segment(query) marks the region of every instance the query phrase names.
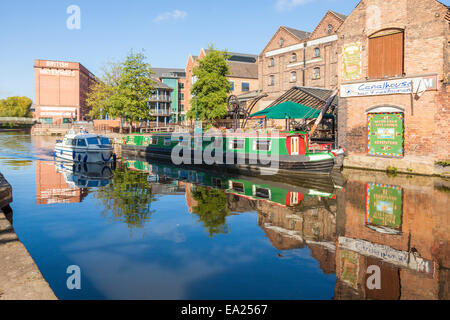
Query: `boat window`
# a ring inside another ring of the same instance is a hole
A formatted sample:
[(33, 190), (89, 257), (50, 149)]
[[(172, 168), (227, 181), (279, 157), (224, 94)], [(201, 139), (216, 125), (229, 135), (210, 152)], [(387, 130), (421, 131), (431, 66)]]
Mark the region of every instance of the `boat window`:
[(86, 141), (83, 139), (77, 139), (77, 146), (86, 146)]
[(86, 139), (88, 144), (91, 145), (98, 145), (99, 143), (98, 139), (96, 138), (98, 137), (90, 137), (92, 138), (88, 138)]
[(73, 139), (70, 139), (68, 138), (65, 143), (67, 145), (72, 145), (73, 143)]
[(158, 143), (158, 137), (152, 137), (151, 140), (151, 144), (153, 145), (157, 145)]
[(101, 140), (101, 144), (105, 145), (109, 145), (110, 143), (110, 142), (109, 138), (103, 137), (101, 137), (100, 140)]
[(217, 178), (212, 178), (212, 182), (213, 186), (220, 188), (222, 188), (222, 180)]
[(244, 184), (239, 182), (232, 182), (231, 185), (233, 190), (240, 193), (244, 193)]
[(270, 151), (271, 149), (271, 141), (269, 140), (255, 140), (253, 146), (253, 150), (258, 151)]
[(171, 138), (169, 137), (165, 137), (164, 140), (164, 146), (170, 146), (171, 144)]
[(270, 199), (270, 189), (257, 187), (258, 186), (253, 185), (253, 194), (254, 196), (266, 199)]
[(243, 139), (234, 139), (230, 141), (230, 145), (229, 148), (232, 149), (244, 149), (245, 147), (245, 140)]

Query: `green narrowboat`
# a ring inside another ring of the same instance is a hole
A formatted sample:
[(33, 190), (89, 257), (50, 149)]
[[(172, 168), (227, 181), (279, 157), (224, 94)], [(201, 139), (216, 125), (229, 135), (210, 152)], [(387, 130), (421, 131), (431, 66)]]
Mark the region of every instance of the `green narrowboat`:
[[(210, 155), (214, 160), (212, 165), (244, 169), (265, 168), (273, 168), (312, 173), (329, 174), (335, 163), (336, 154), (330, 151), (314, 150), (310, 148), (308, 134), (304, 132), (279, 132), (275, 134), (269, 131), (256, 133), (227, 133), (223, 135), (200, 136), (201, 142), (196, 141), (197, 137), (189, 134), (184, 134), (175, 135), (170, 133), (134, 134), (126, 136), (123, 141), (122, 152), (144, 156), (149, 159), (155, 159), (173, 161), (173, 154), (190, 160), (188, 164), (212, 164), (204, 159), (206, 155)], [(200, 153), (201, 158), (198, 163), (196, 158)], [(220, 155), (216, 152), (221, 150)], [(191, 153), (187, 156), (185, 152)]]

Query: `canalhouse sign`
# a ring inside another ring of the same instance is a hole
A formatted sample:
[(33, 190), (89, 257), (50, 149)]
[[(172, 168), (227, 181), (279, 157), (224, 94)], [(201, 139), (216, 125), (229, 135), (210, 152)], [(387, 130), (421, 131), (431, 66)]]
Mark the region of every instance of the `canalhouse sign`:
[(428, 76), (411, 78), (406, 78), (382, 81), (346, 84), (341, 85), (340, 92), (341, 97), (371, 96), (376, 95), (405, 94), (416, 93), (420, 96), (424, 91), (437, 90), (437, 74)]
[(432, 276), (434, 275), (435, 267), (434, 262), (429, 260), (424, 259), (418, 254), (411, 252), (397, 250), (386, 245), (378, 244), (363, 240), (344, 237), (338, 237), (338, 246), (340, 249), (353, 251), (363, 255), (376, 258), (381, 260), (401, 267), (408, 268), (427, 275)]

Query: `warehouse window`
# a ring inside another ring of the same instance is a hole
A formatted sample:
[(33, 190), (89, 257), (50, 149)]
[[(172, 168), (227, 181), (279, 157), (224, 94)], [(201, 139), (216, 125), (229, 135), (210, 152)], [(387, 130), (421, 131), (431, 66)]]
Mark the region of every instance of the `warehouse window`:
[(320, 48), (315, 48), (314, 51), (314, 57), (320, 57), (321, 51), (320, 53)]
[(290, 82), (296, 82), (297, 80), (297, 75), (295, 71), (293, 72), (291, 72), (291, 77)]
[(248, 92), (249, 90), (249, 83), (243, 82), (241, 86), (241, 91), (244, 92)]
[(275, 83), (274, 79), (274, 75), (270, 75), (269, 78), (269, 86), (273, 86)]
[(269, 66), (272, 67), (275, 65), (274, 58), (270, 58), (270, 62)]
[(320, 69), (321, 68), (318, 67), (314, 68), (313, 79), (320, 79)]
[(404, 65), (404, 34), (403, 30), (395, 29), (391, 29), (387, 30), (383, 30), (369, 37), (369, 78), (399, 77), (403, 75)]
[(296, 62), (297, 60), (297, 54), (296, 53), (292, 53), (291, 58), (291, 62)]

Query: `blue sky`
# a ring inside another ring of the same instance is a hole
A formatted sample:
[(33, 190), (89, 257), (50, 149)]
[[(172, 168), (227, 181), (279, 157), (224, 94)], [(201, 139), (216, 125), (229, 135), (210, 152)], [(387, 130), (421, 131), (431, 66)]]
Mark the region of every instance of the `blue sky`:
[[(117, 61), (126, 56), (130, 49), (144, 50), (152, 67), (172, 67), (183, 68), (190, 53), (197, 55), (202, 47), (207, 47), (209, 43), (214, 43), (217, 48), (238, 52), (259, 54), (280, 25), (307, 31), (312, 31), (328, 9), (348, 15), (359, 1), (355, 0), (231, 0), (224, 1), (206, 0), (168, 0), (164, 1), (144, 0), (73, 0), (69, 1), (61, 0), (47, 1), (1, 0), (0, 8), (0, 98), (15, 95), (24, 95), (34, 99), (34, 59), (48, 59), (80, 62), (96, 75), (101, 75), (101, 68), (108, 61)], [(77, 5), (81, 10), (81, 30), (69, 30), (66, 26), (66, 21), (70, 15), (65, 12), (70, 5)]]

